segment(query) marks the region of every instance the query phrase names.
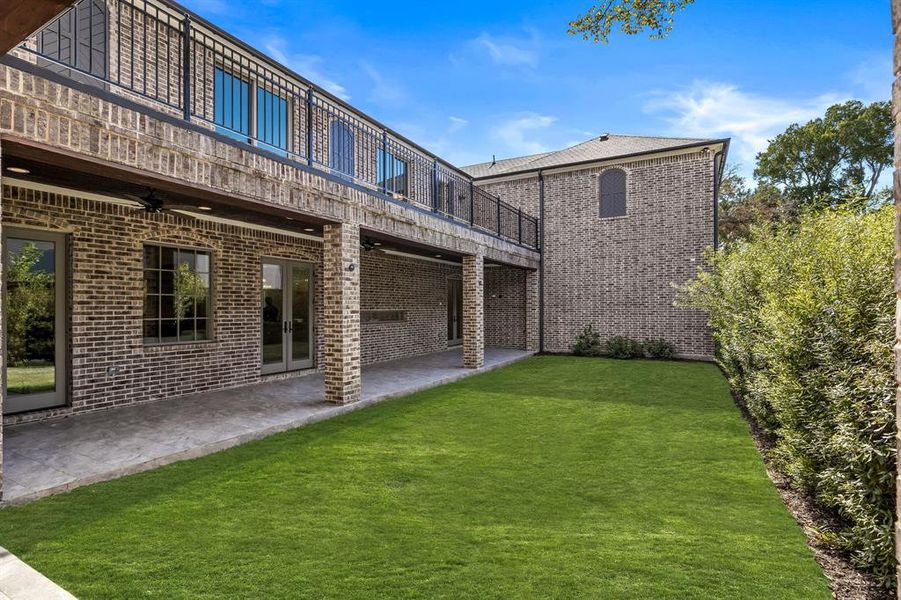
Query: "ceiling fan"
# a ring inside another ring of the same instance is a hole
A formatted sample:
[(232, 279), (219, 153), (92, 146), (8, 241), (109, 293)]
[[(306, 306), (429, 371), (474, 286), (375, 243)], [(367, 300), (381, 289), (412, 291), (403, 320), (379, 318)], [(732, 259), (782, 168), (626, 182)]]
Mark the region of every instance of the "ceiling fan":
[(149, 214), (159, 214), (171, 211), (175, 211), (184, 216), (189, 216), (182, 211), (189, 211), (204, 210), (198, 206), (185, 204), (172, 203), (157, 194), (155, 188), (148, 188), (148, 193), (141, 196), (133, 194), (124, 194), (124, 196), (140, 205), (139, 208)]
[(382, 243), (371, 239), (372, 238), (362, 238), (360, 245), (362, 250), (369, 252), (378, 249), (378, 247), (382, 246)]

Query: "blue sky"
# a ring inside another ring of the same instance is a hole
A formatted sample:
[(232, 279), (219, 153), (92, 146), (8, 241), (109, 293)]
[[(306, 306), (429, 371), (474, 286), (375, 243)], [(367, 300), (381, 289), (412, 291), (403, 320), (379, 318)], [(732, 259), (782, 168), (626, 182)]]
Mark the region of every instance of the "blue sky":
[(591, 1), (458, 1), (454, 3), (431, 3), (400, 0), (385, 2), (258, 0), (185, 0), (183, 4), (453, 163), (460, 165), (560, 148), (606, 132), (634, 134), (733, 138), (731, 161), (750, 173), (755, 153), (788, 124), (820, 115), (830, 104), (852, 98), (868, 101), (889, 99), (891, 84), (891, 30), (888, 0), (701, 0), (678, 15), (673, 34), (664, 40), (615, 36), (607, 47), (566, 35), (566, 23), (590, 6)]

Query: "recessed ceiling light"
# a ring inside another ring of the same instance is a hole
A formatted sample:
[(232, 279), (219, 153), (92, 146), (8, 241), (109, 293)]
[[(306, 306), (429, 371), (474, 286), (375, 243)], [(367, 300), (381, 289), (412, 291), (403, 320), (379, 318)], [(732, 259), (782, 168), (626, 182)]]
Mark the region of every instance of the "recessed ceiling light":
[(295, 220), (291, 217), (286, 217), (285, 216), (286, 220), (292, 221)]
[(25, 174), (29, 174), (30, 172), (28, 169), (20, 167), (7, 167), (7, 170), (14, 173)]
[(434, 256), (437, 258), (440, 258), (444, 255), (440, 254), (435, 254)]
[(380, 242), (374, 242), (373, 245), (376, 246), (380, 246), (383, 244)]
[(211, 211), (212, 209), (211, 207), (207, 206), (198, 206), (197, 209), (203, 211)]
[(303, 229), (305, 230), (303, 231), (309, 232), (313, 232), (316, 230), (313, 228), (308, 227)]

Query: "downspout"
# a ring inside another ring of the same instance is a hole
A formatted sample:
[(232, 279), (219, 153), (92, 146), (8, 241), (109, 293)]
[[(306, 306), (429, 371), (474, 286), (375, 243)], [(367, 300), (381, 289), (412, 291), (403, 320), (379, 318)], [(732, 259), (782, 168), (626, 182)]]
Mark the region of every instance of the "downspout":
[(713, 159), (713, 246), (714, 250), (718, 250), (719, 244), (719, 236), (718, 232), (719, 218), (719, 207), (718, 209), (720, 186), (724, 169), (725, 158), (724, 151), (720, 150), (715, 153)]
[(545, 298), (544, 285), (545, 277), (544, 273), (545, 255), (545, 193), (543, 172), (539, 170), (538, 174), (539, 186), (539, 291), (539, 314), (538, 318), (539, 334), (539, 353), (543, 354), (545, 350), (544, 305)]

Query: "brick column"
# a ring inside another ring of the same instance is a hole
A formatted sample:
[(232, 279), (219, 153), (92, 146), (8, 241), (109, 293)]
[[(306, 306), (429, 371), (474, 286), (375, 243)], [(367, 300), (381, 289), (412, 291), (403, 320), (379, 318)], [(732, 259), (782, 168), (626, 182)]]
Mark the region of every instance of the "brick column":
[(359, 225), (342, 223), (324, 226), (323, 255), (323, 277), (324, 305), (321, 319), (325, 345), (324, 373), (326, 401), (338, 404), (354, 402), (361, 398), (360, 299), (360, 246)]
[[(893, 71), (895, 76), (893, 91), (893, 113), (895, 124), (895, 146), (894, 197), (896, 213), (895, 259), (896, 319), (896, 339), (895, 348), (896, 370), (896, 382), (901, 385), (901, 0), (892, 0), (892, 25), (895, 39)], [(899, 590), (901, 590), (901, 452), (899, 452), (897, 466), (899, 473), (896, 477), (896, 488), (897, 492), (895, 529), (896, 547), (896, 573)], [(901, 432), (901, 387), (896, 392), (896, 424)], [(901, 434), (896, 434), (896, 448), (901, 449)]]
[(525, 328), (526, 350), (533, 351), (538, 351), (539, 347), (539, 272), (536, 270), (527, 270), (525, 276)]
[(463, 341), (464, 367), (474, 369), (481, 368), (484, 364), (484, 259), (482, 254), (464, 256), (463, 261)]
[[(5, 397), (4, 385), (0, 385), (0, 500), (2, 500), (3, 493), (3, 412)], [(2, 310), (3, 303), (2, 292), (3, 287), (0, 285), (0, 340), (4, 339), (5, 333), (3, 329), (4, 320)], [(2, 148), (0, 148), (0, 211), (2, 211), (2, 191), (3, 179), (2, 175), (3, 171)], [(5, 346), (0, 342), (0, 368), (5, 367), (5, 356), (2, 355), (2, 351), (5, 350)], [(2, 261), (0, 261), (0, 281), (2, 281)], [(2, 223), (0, 223), (0, 228), (2, 228)], [(0, 229), (1, 234), (3, 229)], [(1, 240), (3, 235), (0, 235)]]

